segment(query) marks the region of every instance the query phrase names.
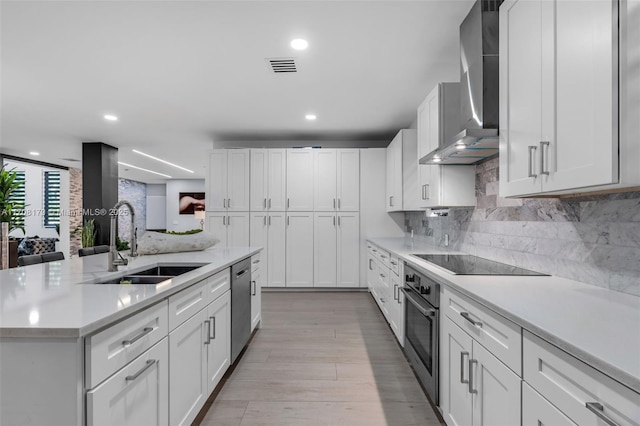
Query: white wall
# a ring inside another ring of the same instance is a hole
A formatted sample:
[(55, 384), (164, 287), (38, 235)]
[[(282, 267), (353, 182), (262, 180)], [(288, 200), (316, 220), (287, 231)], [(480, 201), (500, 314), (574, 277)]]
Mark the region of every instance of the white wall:
[(180, 215), (178, 204), (180, 192), (205, 192), (205, 179), (181, 180), (167, 180), (166, 189), (166, 229), (170, 231), (183, 231), (200, 228), (200, 222), (194, 218), (194, 215)]
[(167, 229), (167, 199), (166, 194), (167, 188), (167, 184), (147, 184), (147, 194), (146, 198), (147, 202), (146, 225), (146, 229)]
[[(60, 223), (60, 235), (56, 232), (55, 228), (44, 228), (43, 223), (44, 218), (43, 211), (43, 171), (59, 171), (61, 174), (61, 213), (69, 212), (69, 171), (61, 169), (46, 167), (28, 163), (24, 163), (7, 160), (5, 162), (8, 170), (14, 169), (25, 171), (25, 189), (26, 205), (25, 228), (26, 236), (36, 236), (50, 238), (59, 238), (60, 242), (57, 248), (65, 254), (65, 258), (69, 258), (69, 214), (61, 214)], [(25, 235), (21, 230), (15, 230), (10, 235), (17, 237), (21, 237)]]

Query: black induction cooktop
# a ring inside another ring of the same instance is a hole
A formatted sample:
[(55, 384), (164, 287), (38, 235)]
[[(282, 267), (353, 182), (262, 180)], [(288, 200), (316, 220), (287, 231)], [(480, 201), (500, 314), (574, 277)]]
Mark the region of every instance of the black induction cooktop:
[(412, 254), (418, 257), (442, 268), (454, 274), (461, 275), (497, 275), (520, 276), (549, 276), (545, 274), (490, 260), (470, 255), (446, 254)]

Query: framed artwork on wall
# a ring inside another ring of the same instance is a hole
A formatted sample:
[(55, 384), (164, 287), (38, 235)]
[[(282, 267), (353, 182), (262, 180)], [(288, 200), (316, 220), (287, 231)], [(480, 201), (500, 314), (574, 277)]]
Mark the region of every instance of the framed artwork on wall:
[(205, 210), (205, 192), (179, 192), (179, 214), (194, 214), (196, 210)]

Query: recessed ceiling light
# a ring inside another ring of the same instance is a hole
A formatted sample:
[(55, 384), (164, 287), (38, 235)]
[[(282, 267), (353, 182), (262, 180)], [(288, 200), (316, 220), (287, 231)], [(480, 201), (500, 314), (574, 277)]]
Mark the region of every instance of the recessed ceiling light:
[(133, 152), (163, 163), (177, 168), (186, 171), (190, 173), (194, 173), (194, 171), (175, 164), (159, 158), (153, 156), (142, 152), (135, 149), (132, 149)]
[(311, 121), (316, 120), (317, 116), (314, 114), (306, 114), (305, 117), (306, 119)]
[(291, 47), (297, 50), (303, 50), (307, 48), (308, 47), (308, 43), (306, 40), (302, 39), (295, 39), (290, 42)]
[(171, 178), (171, 176), (161, 173), (150, 170), (136, 166), (122, 162), (118, 161), (118, 164), (122, 165), (126, 167), (130, 167), (139, 170), (158, 175), (168, 178)]
[(104, 114), (104, 119), (110, 121), (117, 121), (118, 119), (118, 117), (114, 115), (106, 114), (105, 116)]
[(30, 151), (29, 154), (33, 156), (38, 156), (41, 154), (38, 152), (34, 151)]

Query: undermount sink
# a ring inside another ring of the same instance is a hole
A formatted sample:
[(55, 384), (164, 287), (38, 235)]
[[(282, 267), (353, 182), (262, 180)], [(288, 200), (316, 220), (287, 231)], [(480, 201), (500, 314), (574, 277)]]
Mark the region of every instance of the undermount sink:
[(199, 264), (187, 264), (179, 265), (175, 264), (167, 265), (160, 265), (134, 273), (129, 273), (125, 275), (107, 280), (94, 282), (93, 284), (132, 284), (136, 285), (153, 284), (157, 284), (171, 279), (175, 277), (192, 271), (206, 265), (206, 263), (201, 263)]

